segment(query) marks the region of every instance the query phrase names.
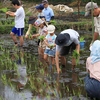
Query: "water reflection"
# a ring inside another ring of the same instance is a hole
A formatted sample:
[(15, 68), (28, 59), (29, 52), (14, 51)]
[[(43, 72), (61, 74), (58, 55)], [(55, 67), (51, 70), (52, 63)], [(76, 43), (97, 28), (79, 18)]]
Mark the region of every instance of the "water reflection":
[(16, 79), (12, 79), (12, 81), (14, 81), (18, 82), (18, 86), (17, 86), (19, 90), (22, 89), (23, 89), (27, 82), (27, 70), (25, 69), (27, 69), (25, 64), (23, 60), (24, 54), (24, 53), (23, 49), (19, 48), (20, 49), (16, 52), (12, 53), (11, 57), (12, 61), (13, 61), (17, 64), (16, 73), (14, 73), (18, 76), (17, 77)]
[[(27, 71), (26, 64), (24, 62), (24, 58), (23, 60), (24, 54), (24, 53), (23, 49), (19, 48), (17, 49), (19, 50), (12, 52), (11, 50), (10, 55), (11, 60), (15, 65), (16, 63), (16, 69), (14, 71), (12, 70), (13, 71), (9, 70), (3, 70), (1, 75), (0, 86), (0, 90), (3, 90), (1, 91), (0, 92), (0, 94), (2, 98), (2, 100), (23, 100), (27, 99), (28, 100), (32, 100), (32, 95), (31, 91), (27, 89), (26, 91), (25, 86), (26, 85), (28, 80), (27, 75)], [(6, 76), (8, 79), (8, 80), (1, 81), (4, 79), (2, 79), (4, 76), (5, 74)], [(7, 81), (7, 84), (4, 84), (4, 81), (6, 82)]]

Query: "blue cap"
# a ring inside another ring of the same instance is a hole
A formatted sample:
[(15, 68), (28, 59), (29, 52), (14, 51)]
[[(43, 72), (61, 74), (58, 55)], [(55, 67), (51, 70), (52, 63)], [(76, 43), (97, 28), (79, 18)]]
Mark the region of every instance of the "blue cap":
[(37, 10), (43, 10), (44, 8), (43, 4), (41, 4), (35, 7)]

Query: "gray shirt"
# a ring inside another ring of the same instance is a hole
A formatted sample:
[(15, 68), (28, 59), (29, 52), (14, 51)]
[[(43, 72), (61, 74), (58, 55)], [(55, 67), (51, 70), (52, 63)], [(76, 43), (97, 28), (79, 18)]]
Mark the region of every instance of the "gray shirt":
[[(70, 39), (69, 42), (64, 45), (64, 46), (68, 46), (72, 44), (74, 42), (76, 45), (79, 44), (79, 38), (78, 40), (79, 35), (78, 32), (72, 29), (67, 29), (63, 31), (59, 34), (63, 34), (66, 33), (70, 35)], [(60, 46), (56, 45), (56, 51), (60, 51), (63, 46)]]

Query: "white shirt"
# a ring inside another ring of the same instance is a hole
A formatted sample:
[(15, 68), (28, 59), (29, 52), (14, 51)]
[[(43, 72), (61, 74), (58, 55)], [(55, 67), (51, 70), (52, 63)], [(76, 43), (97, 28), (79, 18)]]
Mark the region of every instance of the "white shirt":
[(94, 20), (95, 32), (99, 33), (100, 36), (100, 13), (98, 17), (94, 17)]
[(24, 28), (25, 24), (24, 21), (25, 17), (25, 13), (23, 7), (22, 6), (16, 10), (15, 15), (15, 27), (18, 28)]
[(94, 26), (98, 28), (99, 27), (100, 29), (100, 13), (98, 17), (94, 17)]

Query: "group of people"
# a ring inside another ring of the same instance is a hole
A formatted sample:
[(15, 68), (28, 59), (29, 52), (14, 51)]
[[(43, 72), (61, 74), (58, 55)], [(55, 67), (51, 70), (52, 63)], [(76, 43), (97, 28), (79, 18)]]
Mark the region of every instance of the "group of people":
[[(39, 17), (34, 17), (33, 19), (29, 19), (29, 22), (28, 22), (31, 27), (33, 26), (39, 29), (37, 34), (33, 34), (31, 38), (37, 38), (37, 36), (39, 41), (38, 44), (38, 52), (41, 56), (42, 57), (48, 62), (48, 56), (50, 56), (52, 64), (54, 64), (56, 63), (57, 72), (60, 73), (61, 71), (59, 63), (59, 57), (62, 56), (63, 61), (63, 65), (67, 66), (66, 65), (66, 58), (64, 56), (69, 53), (71, 47), (71, 51), (75, 50), (76, 49), (79, 54), (80, 45), (79, 44), (79, 33), (72, 29), (67, 29), (63, 31), (57, 36), (55, 34), (55, 29), (56, 29), (54, 25), (50, 24), (49, 25), (50, 20), (54, 19), (54, 14), (53, 10), (49, 7), (48, 2), (47, 0), (43, 0), (42, 3), (35, 7), (39, 13), (38, 16)], [(24, 41), (23, 37), (23, 33), (25, 25), (24, 21), (25, 17), (25, 13), (23, 8), (18, 0), (12, 0), (12, 4), (13, 6), (16, 10), (16, 12), (13, 12), (9, 11), (5, 13), (9, 15), (15, 17), (15, 25), (10, 34), (16, 46), (18, 45), (16, 34), (19, 38), (20, 44), (19, 46), (23, 46)], [(72, 62), (73, 66), (75, 66), (75, 60), (73, 57)], [(29, 34), (29, 33), (30, 32), (26, 33), (25, 37), (28, 38)], [(55, 56), (55, 60), (54, 58)]]
[[(48, 22), (49, 23), (51, 19), (54, 19), (54, 13), (52, 9), (48, 6), (48, 2), (47, 0), (43, 0), (41, 5), (36, 6), (37, 11), (39, 12), (38, 17), (37, 19), (35, 16), (35, 18), (31, 20), (30, 18), (29, 23), (29, 25), (36, 27), (38, 27), (38, 34), (34, 34), (33, 33), (32, 38), (34, 38), (38, 37), (39, 42), (38, 43), (38, 52), (48, 63), (47, 58), (50, 56), (52, 60), (52, 63), (56, 63), (56, 66), (58, 74), (61, 72), (60, 66), (59, 63), (59, 57), (62, 56), (63, 62), (63, 63), (66, 67), (66, 59), (65, 55), (67, 55), (71, 50), (71, 54), (75, 49), (78, 55), (80, 51), (80, 44), (79, 37), (79, 33), (73, 29), (66, 29), (61, 32), (57, 35), (55, 33), (55, 26), (51, 24), (49, 26)], [(100, 33), (100, 9), (97, 4), (93, 2), (90, 2), (86, 4), (85, 9), (85, 16), (88, 16), (90, 13), (94, 18), (94, 22), (95, 30), (92, 43), (91, 44), (91, 53), (89, 58), (88, 56), (86, 63), (86, 67), (88, 74), (85, 79), (85, 88), (89, 96), (95, 98), (93, 97), (98, 98), (100, 99), (100, 72), (99, 68), (100, 58), (100, 41), (96, 39), (99, 37)], [(23, 38), (24, 22), (25, 17), (25, 13), (23, 8), (18, 0), (12, 0), (12, 4), (15, 9), (17, 9), (16, 12), (11, 12), (9, 11), (5, 13), (9, 15), (15, 17), (15, 25), (10, 34), (16, 46), (18, 44), (16, 37), (16, 34), (19, 38), (20, 42), (20, 46), (23, 46), (24, 41)], [(72, 68), (73, 70), (76, 64), (76, 60), (73, 56), (72, 61)], [(26, 38), (28, 38), (28, 34), (26, 34)], [(52, 58), (56, 57), (55, 58), (55, 59)]]

